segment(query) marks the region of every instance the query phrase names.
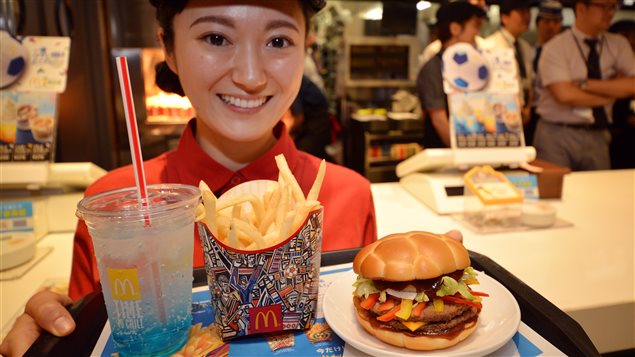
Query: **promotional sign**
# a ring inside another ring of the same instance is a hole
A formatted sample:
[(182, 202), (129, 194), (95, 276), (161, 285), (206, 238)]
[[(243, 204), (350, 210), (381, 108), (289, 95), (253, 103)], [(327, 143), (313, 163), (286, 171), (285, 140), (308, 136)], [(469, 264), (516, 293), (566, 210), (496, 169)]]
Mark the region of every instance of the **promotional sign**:
[(54, 152), (53, 147), (56, 129), (56, 100), (57, 94), (46, 92), (32, 92), (0, 91), (0, 109), (2, 114), (0, 118), (0, 161), (50, 161)]
[(57, 118), (56, 104), (57, 94), (65, 90), (66, 84), (70, 51), (70, 37), (20, 36), (15, 38), (4, 31), (0, 31), (1, 46), (0, 57), (1, 72), (0, 85), (0, 138), (0, 162), (15, 161), (52, 161), (53, 157)]
[[(8, 69), (15, 67), (16, 60), (24, 63), (24, 67), (15, 83), (5, 89), (22, 92), (35, 92), (62, 93), (66, 87), (67, 76), (70, 54), (70, 37), (40, 36), (19, 36), (7, 42), (14, 44), (2, 57), (7, 56)], [(3, 32), (3, 42), (9, 34)], [(4, 53), (5, 45), (1, 45)], [(15, 77), (18, 73), (12, 72)], [(15, 44), (16, 40), (20, 45)]]
[(459, 43), (447, 48), (443, 54), (443, 66), (444, 88), (448, 98), (451, 139), (452, 148), (487, 148), (524, 146), (524, 138), (522, 128), (522, 119), (518, 94), (519, 92), (516, 67), (513, 51), (509, 49), (495, 49), (482, 51), (466, 43)]

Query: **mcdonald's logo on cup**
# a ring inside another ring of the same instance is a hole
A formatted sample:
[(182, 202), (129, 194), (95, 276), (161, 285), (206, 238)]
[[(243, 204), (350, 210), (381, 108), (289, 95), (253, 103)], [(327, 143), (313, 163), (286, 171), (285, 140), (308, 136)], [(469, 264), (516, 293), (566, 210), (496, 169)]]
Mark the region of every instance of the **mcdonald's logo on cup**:
[(108, 268), (107, 273), (110, 285), (111, 294), (113, 299), (122, 300), (141, 300), (141, 293), (139, 285), (137, 269), (116, 269)]
[(283, 329), (281, 307), (280, 303), (275, 305), (250, 308), (249, 311), (249, 334), (262, 333), (275, 331), (279, 331)]

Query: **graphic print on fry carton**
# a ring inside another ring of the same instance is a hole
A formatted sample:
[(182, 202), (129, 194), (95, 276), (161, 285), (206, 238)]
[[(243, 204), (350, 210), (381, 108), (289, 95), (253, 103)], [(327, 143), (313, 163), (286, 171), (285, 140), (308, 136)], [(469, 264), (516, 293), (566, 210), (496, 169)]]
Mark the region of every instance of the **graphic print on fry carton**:
[(143, 328), (143, 320), (141, 304), (141, 293), (138, 276), (137, 269), (118, 269), (108, 268), (107, 273), (114, 304), (116, 316), (112, 320), (118, 325), (130, 329), (134, 329)]
[(268, 331), (272, 331), (272, 316), (281, 317), (275, 330), (298, 330), (310, 327), (315, 313), (318, 293), (323, 210), (311, 212), (302, 228), (296, 234), (279, 245), (260, 251), (238, 251), (222, 244), (202, 225), (198, 224), (206, 262), (206, 268), (216, 323), (221, 327), (222, 338), (227, 339), (263, 332), (264, 322), (256, 327), (256, 321), (250, 321), (258, 315), (250, 312), (253, 308), (280, 306), (280, 315), (268, 315), (269, 320)]

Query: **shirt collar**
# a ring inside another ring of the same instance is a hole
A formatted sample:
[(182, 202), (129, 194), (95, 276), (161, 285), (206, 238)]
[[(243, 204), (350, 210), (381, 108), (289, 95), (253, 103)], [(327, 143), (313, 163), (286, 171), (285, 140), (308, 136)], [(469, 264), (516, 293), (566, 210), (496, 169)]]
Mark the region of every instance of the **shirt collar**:
[(170, 182), (180, 182), (197, 186), (201, 179), (218, 195), (242, 182), (258, 179), (278, 180), (278, 169), (275, 163), (275, 155), (284, 154), (292, 172), (299, 163), (299, 157), (297, 149), (286, 128), (282, 122), (278, 123), (273, 129), (274, 134), (277, 139), (276, 143), (262, 156), (245, 167), (238, 171), (234, 172), (224, 167), (202, 150), (196, 141), (195, 135), (197, 122), (193, 118), (187, 125), (176, 149), (168, 158), (167, 172)]
[(502, 28), (501, 26), (500, 31), (505, 40), (509, 43), (513, 45), (515, 43), (517, 39), (507, 30), (503, 27)]
[(592, 37), (586, 34), (579, 29), (574, 25), (571, 28), (571, 30), (574, 35), (579, 41), (583, 41), (586, 39), (592, 39), (594, 38), (599, 40), (602, 38), (603, 34), (604, 33), (600, 33), (597, 37)]

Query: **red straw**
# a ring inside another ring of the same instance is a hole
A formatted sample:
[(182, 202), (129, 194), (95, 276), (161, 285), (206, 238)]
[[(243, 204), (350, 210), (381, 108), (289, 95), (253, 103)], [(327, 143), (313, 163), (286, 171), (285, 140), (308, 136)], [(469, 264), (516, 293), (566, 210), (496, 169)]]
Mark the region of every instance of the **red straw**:
[[(132, 157), (137, 191), (140, 202), (143, 208), (148, 207), (147, 191), (143, 161), (137, 125), (131, 86), (126, 56), (118, 56), (116, 61), (125, 114)], [(155, 285), (155, 290), (161, 323), (166, 324), (166, 312), (162, 297), (161, 285), (158, 280)], [(160, 271), (157, 263), (155, 260), (151, 265), (152, 273), (155, 279), (160, 279)], [(150, 217), (146, 215), (144, 218), (146, 227), (150, 227)]]
[[(147, 191), (143, 161), (138, 130), (136, 121), (136, 117), (127, 62), (127, 58), (124, 56), (116, 57), (119, 79), (122, 96), (131, 152), (138, 196), (141, 203), (144, 208), (148, 206), (147, 197)], [(150, 225), (150, 219), (146, 215), (145, 220), (146, 227)]]

